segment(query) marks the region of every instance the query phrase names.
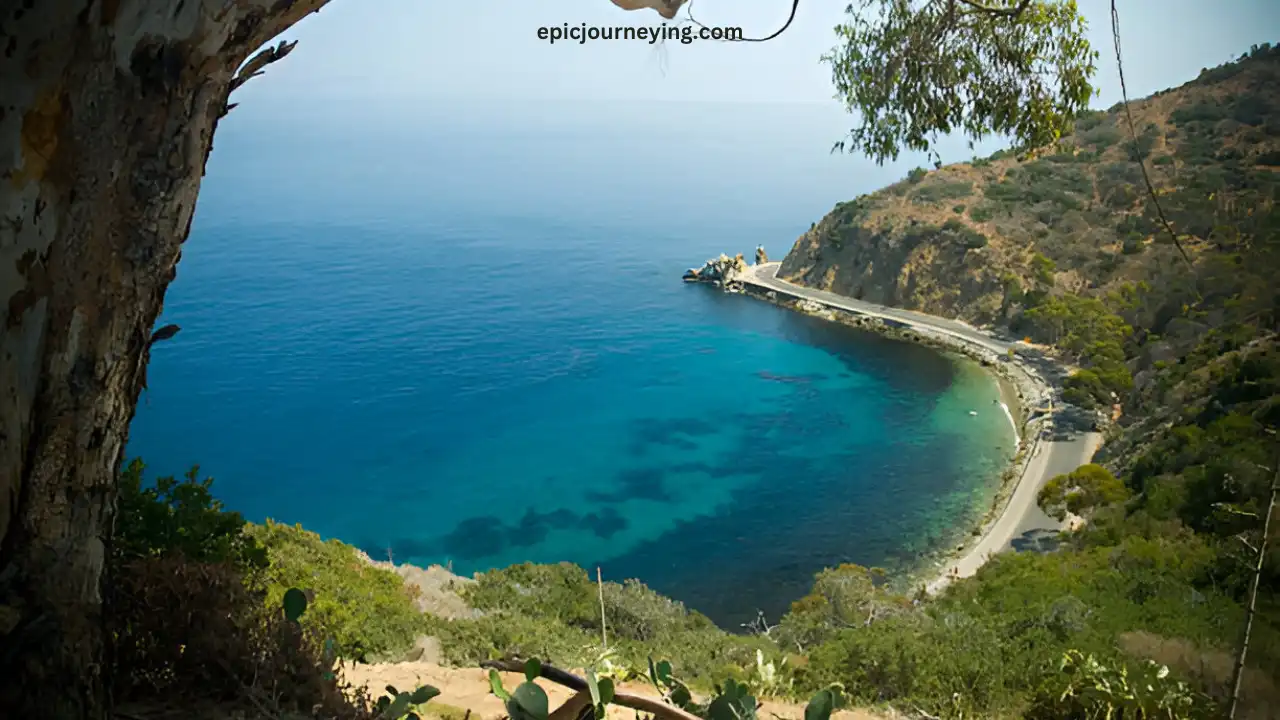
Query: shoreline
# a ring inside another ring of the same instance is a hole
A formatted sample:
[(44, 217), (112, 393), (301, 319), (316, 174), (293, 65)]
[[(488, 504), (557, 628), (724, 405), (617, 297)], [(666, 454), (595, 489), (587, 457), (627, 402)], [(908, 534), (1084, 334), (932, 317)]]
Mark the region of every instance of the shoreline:
[[(773, 278), (778, 262), (752, 266), (729, 283), (725, 291), (747, 295), (783, 308), (903, 341), (925, 345), (941, 352), (956, 354), (977, 363), (996, 380), (1002, 401), (1014, 425), (1015, 451), (995, 491), (990, 508), (955, 547), (921, 558), (918, 568), (908, 574), (906, 581), (933, 596), (939, 593), (955, 579), (969, 576), (1009, 544), (1035, 503), (1035, 497), (1048, 478), (1055, 442), (1041, 440), (1047, 414), (1041, 412), (1046, 402), (1051, 404), (1058, 386), (1029, 364), (1034, 362), (1057, 377), (1065, 376), (1065, 368), (1023, 343), (1001, 341), (982, 330), (959, 322), (892, 308), (885, 308), (798, 286)], [(1088, 433), (1085, 439), (1085, 462), (1102, 442), (1100, 433)], [(836, 306), (821, 297), (829, 297), (860, 309)], [(817, 301), (803, 294), (819, 295)]]

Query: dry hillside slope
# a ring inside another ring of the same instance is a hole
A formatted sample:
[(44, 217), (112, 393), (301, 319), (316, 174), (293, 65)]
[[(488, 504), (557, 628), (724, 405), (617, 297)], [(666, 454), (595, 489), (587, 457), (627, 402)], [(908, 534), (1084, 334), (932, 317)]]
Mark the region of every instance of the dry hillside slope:
[[(1232, 236), (1214, 229), (1244, 219), (1246, 205), (1270, 211), (1280, 167), (1280, 50), (1263, 45), (1235, 62), (1202, 73), (1195, 81), (1130, 104), (1138, 142), (1131, 142), (1126, 116), (1121, 106), (1079, 117), (1074, 132), (1052, 147), (1017, 155), (1007, 152), (930, 171), (919, 169), (892, 186), (841, 204), (797, 240), (778, 273), (784, 279), (866, 300), (979, 323), (1006, 324), (1016, 320), (1028, 291), (1093, 293), (1147, 280), (1155, 285), (1162, 302), (1178, 308), (1191, 298), (1185, 267), (1159, 223), (1135, 158), (1144, 158), (1167, 217), (1200, 265), (1217, 250), (1231, 251)], [(1220, 287), (1209, 277), (1207, 291), (1225, 296), (1249, 292), (1247, 278), (1228, 277)], [(1202, 265), (1197, 272), (1214, 276), (1234, 276), (1235, 272), (1216, 273)], [(1265, 279), (1258, 275), (1255, 290), (1266, 293)], [(1158, 325), (1161, 318), (1153, 317), (1142, 325)]]

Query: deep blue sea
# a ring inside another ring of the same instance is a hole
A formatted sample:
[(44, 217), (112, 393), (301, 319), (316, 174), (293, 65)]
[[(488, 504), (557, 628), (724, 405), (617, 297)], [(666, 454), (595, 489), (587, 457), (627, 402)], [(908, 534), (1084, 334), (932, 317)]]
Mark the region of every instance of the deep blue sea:
[(573, 561), (617, 580), (634, 576), (733, 629), (762, 610), (773, 620), (808, 589), (814, 572), (842, 561), (902, 569), (950, 543), (986, 505), (1014, 443), (993, 382), (972, 364), (680, 281), (680, 272), (722, 251), (751, 253), (758, 243), (778, 257), (835, 203), (893, 180), (902, 169), (868, 167), (827, 152), (843, 121), (805, 106), (532, 106), (311, 108), (281, 104), (239, 108), (220, 127), (197, 218), (160, 322), (182, 325), (176, 338), (156, 346), (129, 448), (157, 474), (178, 474), (198, 462), (225, 504), (250, 518), (296, 522), (398, 562), (445, 563), (464, 573), (525, 561)]

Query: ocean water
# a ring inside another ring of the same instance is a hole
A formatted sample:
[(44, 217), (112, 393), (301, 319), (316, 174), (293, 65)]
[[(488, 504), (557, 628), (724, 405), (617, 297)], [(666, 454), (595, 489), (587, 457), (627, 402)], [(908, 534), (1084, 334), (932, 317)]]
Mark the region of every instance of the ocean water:
[(682, 270), (722, 251), (750, 253), (760, 243), (777, 257), (835, 202), (874, 188), (883, 174), (828, 155), (831, 118), (807, 108), (673, 106), (665, 110), (682, 132), (654, 134), (626, 107), (367, 109), (325, 114), (294, 106), (237, 110), (219, 131), (197, 218), (161, 321), (181, 324), (178, 336), (156, 347), (129, 448), (157, 474), (177, 474), (198, 462), (223, 502), (254, 520), (294, 522), (400, 562), (447, 563), (463, 574), (523, 561), (573, 561), (613, 579), (636, 577), (733, 629), (762, 611), (773, 620), (808, 589), (814, 572), (844, 561), (904, 570), (954, 541), (988, 501), (1014, 443), (994, 382), (971, 363), (679, 281)]

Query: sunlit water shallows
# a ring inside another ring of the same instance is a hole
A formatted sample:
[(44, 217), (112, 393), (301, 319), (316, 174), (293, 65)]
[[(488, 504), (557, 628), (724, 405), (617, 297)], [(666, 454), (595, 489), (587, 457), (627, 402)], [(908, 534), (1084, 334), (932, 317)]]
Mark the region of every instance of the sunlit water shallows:
[(762, 610), (773, 619), (808, 589), (813, 572), (844, 561), (902, 569), (952, 542), (988, 500), (1014, 442), (993, 381), (971, 364), (679, 281), (681, 270), (721, 251), (750, 253), (759, 242), (777, 256), (834, 202), (864, 191), (816, 140), (811, 153), (790, 145), (742, 150), (750, 137), (781, 137), (804, 119), (741, 111), (734, 120), (742, 137), (726, 136), (712, 111), (681, 138), (646, 141), (586, 112), (556, 123), (486, 128), (445, 116), (393, 122), (357, 134), (337, 119), (298, 131), (279, 109), (234, 117), (221, 129), (196, 224), (161, 321), (181, 324), (179, 336), (156, 347), (130, 447), (156, 473), (175, 474), (198, 462), (225, 503), (253, 520), (272, 517), (359, 545), (375, 556), (416, 563), (451, 562), (455, 572), (469, 572), (525, 561), (573, 561), (617, 579), (636, 577), (733, 628)]

